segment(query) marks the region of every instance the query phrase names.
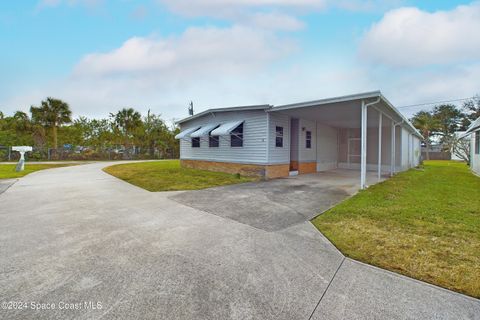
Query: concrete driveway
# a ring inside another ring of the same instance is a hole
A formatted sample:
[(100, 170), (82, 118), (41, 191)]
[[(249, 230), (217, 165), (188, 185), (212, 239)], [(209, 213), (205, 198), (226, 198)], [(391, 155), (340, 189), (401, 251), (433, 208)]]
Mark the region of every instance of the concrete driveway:
[[(309, 174), (258, 182), (233, 185), (186, 192), (170, 197), (174, 200), (200, 210), (231, 219), (267, 231), (278, 231), (302, 222), (309, 221), (320, 213), (357, 192), (359, 188), (360, 179), (358, 171), (348, 170), (332, 170), (313, 174)], [(375, 174), (369, 173), (369, 180), (375, 180)]]
[[(0, 195), (0, 319), (373, 319), (480, 319), (480, 301), (346, 259), (308, 222), (299, 223), (280, 231), (270, 232), (181, 204), (171, 199), (173, 193), (150, 193), (109, 176), (100, 170), (108, 163), (97, 163), (40, 171), (21, 179)], [(16, 307), (9, 311), (3, 307)]]

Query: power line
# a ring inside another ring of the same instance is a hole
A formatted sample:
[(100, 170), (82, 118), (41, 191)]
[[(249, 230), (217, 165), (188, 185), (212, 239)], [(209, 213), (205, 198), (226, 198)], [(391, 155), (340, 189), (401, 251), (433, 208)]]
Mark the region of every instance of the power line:
[(397, 107), (397, 109), (407, 108), (423, 106), (440, 104), (444, 103), (455, 102), (463, 101), (473, 99), (476, 97), (467, 97), (469, 98), (464, 98), (448, 100), (440, 101), (425, 103), (409, 105)]

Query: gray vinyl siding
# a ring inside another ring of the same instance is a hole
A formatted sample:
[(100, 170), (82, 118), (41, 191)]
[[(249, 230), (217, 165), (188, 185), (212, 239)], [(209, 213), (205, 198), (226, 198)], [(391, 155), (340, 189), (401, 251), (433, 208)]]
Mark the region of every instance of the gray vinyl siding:
[(181, 124), (181, 131), (191, 127), (204, 125), (212, 123), (219, 124), (232, 121), (244, 120), (244, 136), (243, 147), (230, 147), (230, 136), (226, 136), (220, 137), (219, 148), (209, 148), (208, 137), (201, 137), (200, 148), (191, 148), (191, 139), (184, 139), (180, 140), (180, 158), (185, 159), (226, 162), (260, 164), (264, 164), (267, 162), (266, 155), (266, 145), (267, 115), (262, 109), (257, 111), (227, 112), (214, 113), (216, 115), (207, 115)]
[[(290, 117), (279, 113), (270, 113), (269, 117), (270, 121), (269, 130), (269, 164), (286, 164), (290, 162)], [(276, 126), (280, 126), (283, 127), (284, 135), (283, 144), (283, 148), (276, 147), (275, 141), (276, 135)]]

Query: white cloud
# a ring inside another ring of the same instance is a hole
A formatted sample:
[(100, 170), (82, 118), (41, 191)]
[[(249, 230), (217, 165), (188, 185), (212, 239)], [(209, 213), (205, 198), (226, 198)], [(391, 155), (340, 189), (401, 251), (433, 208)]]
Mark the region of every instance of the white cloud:
[(422, 11), (417, 8), (402, 8), (393, 10), (385, 14), (382, 20), (371, 27), (365, 35), (361, 43), (360, 56), (372, 62), (395, 66), (419, 66), (423, 65), (456, 63), (468, 61), (478, 61), (480, 57), (480, 2), (475, 2), (469, 5), (460, 6), (450, 11), (440, 11), (432, 13)]
[(287, 39), (278, 37), (273, 33), (242, 26), (233, 26), (229, 28), (208, 27), (204, 28), (190, 28), (178, 37), (161, 38), (155, 37), (144, 38), (140, 37), (130, 38), (121, 47), (106, 53), (95, 53), (85, 56), (75, 69), (74, 75), (80, 77), (131, 76), (147, 76), (157, 78), (163, 78), (167, 81), (171, 82), (188, 80), (199, 75), (211, 77), (232, 74), (240, 74), (260, 68), (276, 59), (281, 57), (294, 50), (295, 45)]
[(185, 105), (191, 100), (195, 102), (199, 111), (201, 107), (268, 102), (264, 97), (268, 89), (268, 79), (266, 75), (276, 63), (280, 62), (297, 48), (296, 43), (285, 37), (277, 35), (273, 32), (241, 26), (234, 26), (226, 28), (207, 27), (201, 28), (189, 28), (179, 36), (163, 37), (137, 37), (129, 39), (117, 48), (108, 52), (88, 54), (78, 63), (68, 78), (56, 81), (34, 91), (4, 101), (5, 105), (18, 106), (26, 106), (37, 103), (46, 96), (54, 96), (68, 101), (71, 105), (75, 115), (103, 116), (123, 106), (132, 106), (143, 112), (150, 108), (155, 112), (163, 114), (166, 119), (184, 116)]
[(194, 1), (188, 0), (156, 0), (160, 3), (168, 7), (171, 11), (187, 16), (206, 16), (226, 18), (231, 18), (249, 11), (262, 10), (279, 10), (288, 11), (289, 14), (308, 13), (325, 9), (331, 7), (335, 7), (352, 11), (382, 11), (404, 2), (406, 0), (198, 0)]
[(250, 9), (269, 8), (275, 7), (286, 8), (321, 8), (325, 7), (327, 0), (222, 0), (198, 0), (194, 1), (186, 0), (159, 0), (159, 2), (165, 5), (172, 11), (183, 15), (192, 16), (204, 16), (227, 17), (235, 16)]
[(245, 19), (246, 24), (254, 26), (263, 29), (279, 30), (292, 31), (296, 31), (304, 28), (304, 23), (296, 18), (292, 16), (280, 13), (256, 13)]

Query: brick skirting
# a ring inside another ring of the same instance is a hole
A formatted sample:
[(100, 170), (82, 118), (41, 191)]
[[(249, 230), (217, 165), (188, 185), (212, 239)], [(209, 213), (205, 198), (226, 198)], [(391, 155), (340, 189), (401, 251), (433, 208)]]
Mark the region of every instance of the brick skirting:
[(244, 176), (254, 176), (263, 177), (269, 179), (289, 176), (289, 164), (273, 165), (264, 165), (246, 164), (226, 162), (221, 162), (198, 160), (192, 160), (182, 159), (180, 161), (182, 167), (220, 172), (224, 172), (234, 174), (238, 173)]
[(298, 168), (299, 174), (317, 173), (317, 163), (315, 162), (300, 162)]

